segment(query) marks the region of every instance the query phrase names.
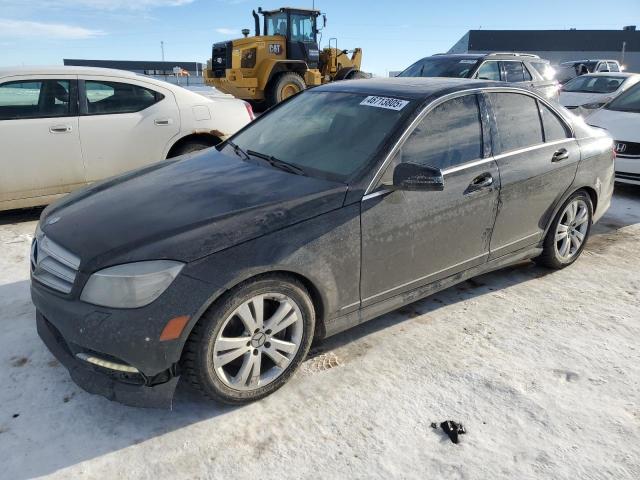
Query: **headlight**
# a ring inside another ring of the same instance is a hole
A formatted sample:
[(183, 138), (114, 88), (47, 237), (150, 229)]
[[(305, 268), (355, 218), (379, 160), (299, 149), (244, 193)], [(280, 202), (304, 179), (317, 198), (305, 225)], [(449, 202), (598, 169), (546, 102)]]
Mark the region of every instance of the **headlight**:
[(99, 271), (90, 276), (80, 296), (82, 301), (100, 306), (116, 308), (136, 308), (146, 306), (158, 298), (169, 286), (185, 265), (180, 262), (165, 260), (157, 260), (131, 263), (114, 266)]

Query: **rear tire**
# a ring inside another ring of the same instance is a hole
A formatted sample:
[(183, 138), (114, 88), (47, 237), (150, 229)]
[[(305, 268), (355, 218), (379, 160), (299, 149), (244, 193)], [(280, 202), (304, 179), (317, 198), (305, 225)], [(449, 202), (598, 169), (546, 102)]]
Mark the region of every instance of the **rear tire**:
[(303, 78), (299, 74), (292, 72), (285, 72), (277, 75), (270, 84), (266, 97), (269, 107), (273, 106), (307, 88)]
[(591, 230), (593, 213), (593, 206), (590, 196), (585, 192), (581, 190), (572, 194), (563, 204), (553, 221), (543, 243), (543, 253), (534, 260), (537, 264), (554, 269), (562, 269), (574, 263), (582, 252), (587, 242)]
[(229, 291), (209, 309), (195, 326), (185, 346), (182, 363), (184, 375), (195, 388), (211, 399), (230, 404), (241, 404), (258, 400), (274, 392), (286, 383), (306, 356), (312, 341), (315, 328), (315, 311), (308, 292), (302, 283), (289, 276), (279, 274), (259, 277), (248, 281)]

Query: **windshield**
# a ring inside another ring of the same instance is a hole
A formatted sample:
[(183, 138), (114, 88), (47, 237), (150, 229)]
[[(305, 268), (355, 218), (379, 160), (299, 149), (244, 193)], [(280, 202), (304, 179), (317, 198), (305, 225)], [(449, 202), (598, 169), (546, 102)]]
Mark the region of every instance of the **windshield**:
[(610, 110), (640, 113), (640, 84), (637, 84), (616, 98), (603, 108)]
[(398, 75), (400, 77), (447, 77), (468, 78), (479, 60), (475, 58), (427, 57), (417, 62)]
[(562, 90), (566, 92), (595, 93), (611, 93), (616, 91), (621, 86), (625, 79), (625, 77), (613, 76), (581, 76), (573, 79), (563, 86)]
[(413, 109), (410, 101), (380, 97), (373, 97), (363, 94), (307, 91), (296, 96), (257, 120), (231, 139), (233, 143), (253, 157), (258, 153), (260, 158), (271, 157), (299, 168), (307, 175), (343, 182), (368, 165), (384, 141), (393, 134), (401, 120)]
[(278, 35), (287, 36), (287, 12), (281, 12), (279, 13), (265, 15), (265, 35)]

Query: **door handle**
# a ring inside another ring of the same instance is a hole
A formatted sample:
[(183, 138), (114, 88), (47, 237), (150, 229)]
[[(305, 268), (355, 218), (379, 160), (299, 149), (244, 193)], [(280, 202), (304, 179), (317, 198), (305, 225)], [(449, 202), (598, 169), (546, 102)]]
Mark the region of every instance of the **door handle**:
[(68, 125), (54, 125), (56, 126), (51, 126), (49, 129), (50, 133), (67, 133), (72, 131), (72, 127)]
[(569, 158), (569, 152), (564, 148), (562, 148), (553, 153), (552, 162), (555, 163)]
[(493, 176), (488, 172), (480, 175), (473, 179), (467, 188), (464, 193), (467, 194), (475, 192), (491, 186), (493, 185)]
[(157, 119), (154, 121), (155, 125), (162, 126), (172, 125), (173, 121), (171, 118), (165, 118), (161, 119)]

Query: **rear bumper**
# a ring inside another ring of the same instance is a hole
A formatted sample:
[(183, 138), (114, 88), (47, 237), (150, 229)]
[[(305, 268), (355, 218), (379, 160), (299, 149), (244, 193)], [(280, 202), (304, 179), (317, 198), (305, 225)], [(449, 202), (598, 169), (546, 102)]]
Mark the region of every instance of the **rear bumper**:
[(171, 408), (174, 393), (179, 377), (174, 376), (163, 383), (152, 386), (148, 386), (120, 381), (115, 379), (98, 367), (93, 367), (75, 357), (57, 329), (38, 311), (36, 317), (38, 334), (50, 351), (68, 370), (73, 381), (87, 392), (103, 396), (110, 400), (119, 402), (129, 406), (157, 408)]

